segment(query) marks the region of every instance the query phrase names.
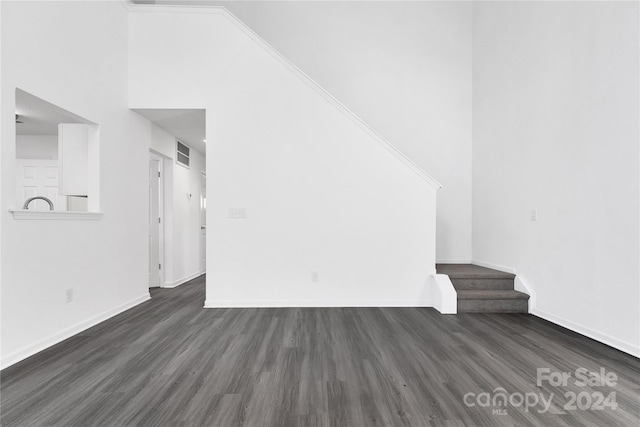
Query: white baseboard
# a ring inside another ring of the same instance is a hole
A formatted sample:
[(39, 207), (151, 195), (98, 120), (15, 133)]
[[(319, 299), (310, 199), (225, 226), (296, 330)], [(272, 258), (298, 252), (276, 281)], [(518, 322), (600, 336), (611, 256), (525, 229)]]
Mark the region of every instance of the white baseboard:
[(616, 338), (578, 323), (571, 321), (537, 308), (534, 308), (531, 312), (531, 314), (573, 331), (590, 338), (603, 343), (624, 352), (636, 357), (640, 357), (640, 346), (620, 340)]
[(508, 273), (513, 274), (517, 274), (515, 269), (510, 267), (503, 266), (482, 261), (473, 259), (471, 263), (479, 266), (488, 268)]
[(516, 274), (515, 289), (530, 294), (529, 307), (529, 313), (570, 330), (603, 343), (619, 350), (640, 358), (640, 346), (627, 342), (618, 339), (609, 335), (575, 322), (537, 308), (537, 295), (533, 288), (523, 276), (518, 276), (516, 272), (516, 269), (486, 262), (477, 260), (473, 260), (473, 264), (513, 274)]
[(246, 300), (206, 300), (203, 308), (284, 308), (307, 307), (433, 307), (432, 299), (394, 300), (330, 300), (326, 301), (306, 300)]
[(471, 264), (473, 260), (469, 259), (443, 259), (439, 260), (436, 260), (436, 264)]
[(432, 292), (433, 306), (437, 310), (442, 314), (457, 314), (457, 293), (448, 275), (440, 274), (432, 274), (428, 282)]
[(197, 272), (193, 274), (184, 277), (173, 282), (163, 284), (161, 288), (174, 288), (179, 286), (185, 283), (206, 273), (206, 271), (204, 272)]
[(136, 298), (88, 319), (62, 331), (23, 348), (3, 358), (0, 363), (0, 369), (4, 369), (64, 340), (73, 336), (125, 311), (151, 299), (150, 294), (146, 293)]
[(474, 259), (473, 264), (513, 274), (516, 274), (515, 289), (530, 294), (529, 307), (529, 313), (572, 331), (593, 339), (636, 357), (640, 357), (640, 346), (629, 343), (583, 325), (537, 308), (537, 295), (533, 288), (523, 276), (518, 276), (515, 269)]
[(530, 298), (528, 304), (528, 312), (531, 313), (536, 306), (537, 302), (537, 296), (535, 291), (523, 275), (516, 275), (514, 282), (514, 290), (528, 294)]

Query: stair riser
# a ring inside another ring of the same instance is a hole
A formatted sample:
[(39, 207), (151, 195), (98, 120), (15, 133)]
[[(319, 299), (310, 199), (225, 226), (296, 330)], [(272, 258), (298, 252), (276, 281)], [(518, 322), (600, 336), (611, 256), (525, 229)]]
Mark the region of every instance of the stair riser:
[(510, 299), (506, 300), (482, 300), (466, 299), (457, 301), (457, 312), (459, 313), (528, 313), (528, 300), (521, 299), (517, 300)]
[(472, 278), (455, 278), (451, 279), (452, 283), (457, 290), (514, 290), (514, 279), (494, 279)]

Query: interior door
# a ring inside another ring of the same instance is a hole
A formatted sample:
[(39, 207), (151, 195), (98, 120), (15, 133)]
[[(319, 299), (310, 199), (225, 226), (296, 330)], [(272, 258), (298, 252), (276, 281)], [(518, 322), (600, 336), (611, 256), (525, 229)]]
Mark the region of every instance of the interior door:
[(149, 162), (149, 287), (160, 287), (160, 265), (159, 260), (160, 250), (159, 233), (160, 229), (159, 200), (159, 183), (160, 161), (152, 158)]
[[(43, 196), (49, 198), (52, 202), (56, 211), (67, 211), (67, 198), (61, 195), (59, 189), (59, 169), (57, 160), (29, 159), (17, 159), (16, 164), (17, 168), (16, 173), (16, 195), (18, 208), (22, 208), (23, 203), (30, 197), (39, 196)], [(42, 200), (34, 200), (29, 205), (29, 210), (50, 210), (49, 204)]]
[(206, 174), (201, 172), (201, 181), (200, 214), (200, 270), (202, 273), (206, 272)]

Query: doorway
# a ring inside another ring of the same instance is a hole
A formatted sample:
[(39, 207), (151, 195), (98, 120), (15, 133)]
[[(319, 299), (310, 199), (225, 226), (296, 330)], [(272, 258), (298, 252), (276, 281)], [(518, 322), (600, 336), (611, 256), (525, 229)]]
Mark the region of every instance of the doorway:
[[(151, 122), (149, 150), (151, 154), (149, 168), (149, 284), (154, 288), (158, 282), (161, 288), (175, 288), (205, 273), (206, 229), (205, 219), (206, 205), (206, 196), (203, 192), (206, 169), (206, 135), (205, 131), (206, 115), (204, 109), (134, 109)], [(156, 163), (151, 160), (158, 160), (161, 168), (161, 176), (159, 180), (153, 178), (157, 171)], [(154, 221), (160, 221), (159, 231)], [(160, 195), (156, 197), (156, 184)], [(160, 235), (156, 237), (156, 230)]]

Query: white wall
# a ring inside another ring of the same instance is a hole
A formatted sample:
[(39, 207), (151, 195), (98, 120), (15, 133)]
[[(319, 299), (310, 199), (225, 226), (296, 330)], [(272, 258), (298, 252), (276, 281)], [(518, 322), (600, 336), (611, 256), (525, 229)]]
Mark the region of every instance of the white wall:
[[(207, 185), (208, 189), (207, 306), (400, 305), (431, 305), (426, 282), (435, 265), (435, 187), (387, 150), (317, 90), (220, 12), (174, 11), (156, 10), (131, 14), (130, 57), (130, 99), (132, 108), (207, 108)], [(246, 208), (247, 219), (228, 219), (230, 208)], [(311, 272), (319, 272), (319, 282), (311, 282)], [(182, 66), (198, 62), (198, 67)]]
[[(122, 310), (148, 298), (148, 263), (147, 236), (149, 123), (127, 108), (127, 10), (121, 2), (0, 2), (2, 39), (2, 100), (1, 169), (2, 197), (0, 209), (2, 240), (1, 363), (4, 367)], [(14, 119), (16, 86), (26, 91), (100, 125), (101, 149), (101, 206), (104, 213), (99, 220), (15, 220), (8, 209), (19, 207), (14, 195), (15, 129)], [(64, 303), (67, 288), (74, 288), (74, 302)]]
[[(168, 161), (164, 161), (165, 191), (166, 196), (170, 190), (171, 194), (165, 205), (165, 215), (170, 208), (171, 212), (165, 219), (165, 261), (172, 259), (171, 266), (166, 266), (164, 272), (164, 287), (170, 287), (175, 286), (203, 273), (200, 269), (200, 214), (201, 173), (206, 171), (205, 156), (192, 148), (190, 152), (190, 169), (175, 163), (176, 137), (157, 126), (152, 124), (151, 133), (151, 149), (167, 157)], [(193, 195), (190, 199), (187, 194)]]
[[(2, 252), (2, 221), (0, 218), (0, 309), (2, 306), (2, 277), (3, 273), (2, 268), (2, 259), (3, 261)], [(4, 98), (5, 93), (2, 82), (3, 76), (2, 65), (0, 62), (0, 100)], [(1, 45), (1, 35), (3, 34), (2, 15), (2, 7), (0, 7), (0, 55), (2, 50)], [(3, 320), (0, 312), (0, 360), (2, 359), (1, 354), (1, 332), (3, 328)], [(3, 120), (0, 119), (0, 137), (4, 135), (4, 128), (7, 127), (3, 124)], [(3, 151), (1, 142), (0, 143), (0, 165), (2, 165), (4, 157), (2, 153)], [(0, 168), (0, 192), (4, 188), (2, 180), (2, 171)], [(2, 103), (0, 102), (0, 113), (2, 110)], [(0, 196), (0, 209), (2, 205), (1, 202), (1, 193)]]
[[(640, 354), (639, 193), (639, 35), (637, 2), (482, 2), (474, 4), (473, 107), (473, 255), (476, 260), (514, 268), (526, 278), (538, 295), (533, 313), (632, 353)], [(530, 220), (531, 210), (538, 210), (537, 222)]]
[(16, 158), (25, 159), (41, 159), (58, 160), (58, 139), (57, 135), (16, 135)]
[(313, 79), (420, 166), (444, 185), (438, 194), (437, 227), (437, 260), (442, 261), (471, 261), (471, 98), (471, 46), (472, 2), (429, 1), (422, 2), (366, 1), (349, 2), (295, 1), (211, 2), (185, 1), (189, 3), (222, 4)]

